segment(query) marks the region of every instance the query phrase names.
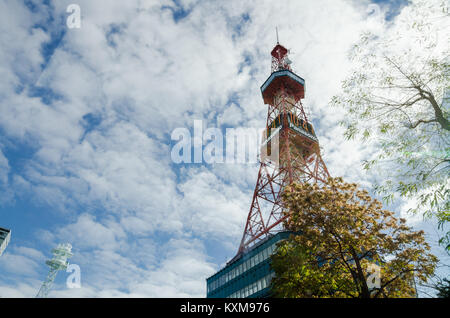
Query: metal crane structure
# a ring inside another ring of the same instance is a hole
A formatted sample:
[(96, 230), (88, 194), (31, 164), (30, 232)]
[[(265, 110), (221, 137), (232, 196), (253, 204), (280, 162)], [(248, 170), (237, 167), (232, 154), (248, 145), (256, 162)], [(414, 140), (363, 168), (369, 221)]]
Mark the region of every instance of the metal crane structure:
[[(261, 91), (264, 103), (268, 105), (268, 109), (265, 133), (264, 132), (262, 147), (272, 148), (277, 147), (278, 161), (274, 163), (273, 158), (261, 156), (260, 167), (254, 192), (242, 239), (238, 251), (238, 255), (246, 250), (259, 241), (283, 230), (283, 222), (288, 216), (283, 206), (282, 194), (285, 187), (294, 182), (305, 183), (303, 182), (324, 183), (330, 175), (320, 153), (319, 143), (312, 125), (308, 119), (301, 101), (304, 97), (305, 91), (305, 80), (292, 72), (291, 63), (288, 57), (289, 51), (278, 42), (271, 52), (272, 59), (270, 76), (261, 87)], [(276, 140), (279, 142), (268, 144), (269, 140)], [(262, 155), (265, 149), (260, 149)], [(268, 150), (273, 152), (273, 148)]]
[(68, 263), (67, 259), (74, 255), (71, 252), (72, 246), (68, 242), (64, 244), (59, 244), (56, 248), (52, 249), (53, 257), (52, 259), (46, 261), (46, 263), (50, 268), (49, 272), (46, 279), (43, 283), (36, 297), (37, 298), (46, 298), (49, 292), (56, 277), (58, 271), (67, 269)]

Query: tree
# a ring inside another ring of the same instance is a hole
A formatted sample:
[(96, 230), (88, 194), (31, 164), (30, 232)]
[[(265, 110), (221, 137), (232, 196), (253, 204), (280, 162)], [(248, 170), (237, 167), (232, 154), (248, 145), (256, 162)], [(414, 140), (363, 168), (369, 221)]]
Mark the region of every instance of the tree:
[(436, 284), (435, 288), (436, 288), (438, 292), (437, 296), (440, 298), (450, 298), (450, 280), (446, 278), (444, 278), (437, 284)]
[[(425, 295), (430, 297), (445, 298), (450, 298), (450, 279), (447, 277), (441, 277), (436, 274), (428, 280), (427, 283), (421, 283), (417, 284), (417, 288)], [(437, 263), (437, 268), (442, 267), (450, 267), (449, 265)]]
[[(359, 137), (366, 141), (372, 140), (377, 146), (377, 152), (363, 164), (365, 169), (377, 169), (383, 178), (375, 187), (376, 193), (382, 195), (386, 202), (391, 202), (396, 194), (410, 200), (412, 207), (409, 212), (420, 213), (427, 217), (436, 217), (441, 231), (450, 219), (450, 123), (449, 114), (450, 80), (448, 30), (450, 23), (447, 1), (437, 0), (413, 0), (411, 4), (404, 8), (393, 24), (386, 28), (382, 34), (364, 33), (359, 42), (352, 48), (350, 56), (354, 69), (351, 75), (342, 84), (342, 93), (332, 98), (331, 105), (344, 108), (347, 116), (340, 123), (347, 129), (345, 134), (348, 139)], [(450, 232), (446, 232), (440, 241), (450, 250)]]
[[(356, 184), (345, 183), (341, 178), (330, 178), (327, 184), (322, 186), (307, 184), (293, 184), (285, 188), (283, 199), (289, 216), (284, 224), (286, 228), (296, 234), (280, 244), (272, 259), (272, 267), (275, 272), (275, 276), (272, 281), (272, 291), (276, 297), (357, 297), (361, 298), (378, 297), (415, 297), (414, 280), (424, 282), (433, 274), (437, 260), (435, 256), (429, 253), (430, 247), (425, 241), (423, 231), (413, 231), (405, 223), (405, 219), (396, 219), (391, 211), (383, 210), (381, 202), (371, 198), (366, 190), (360, 190)], [(374, 276), (370, 269), (375, 263), (379, 269), (379, 286), (371, 287), (371, 280)]]

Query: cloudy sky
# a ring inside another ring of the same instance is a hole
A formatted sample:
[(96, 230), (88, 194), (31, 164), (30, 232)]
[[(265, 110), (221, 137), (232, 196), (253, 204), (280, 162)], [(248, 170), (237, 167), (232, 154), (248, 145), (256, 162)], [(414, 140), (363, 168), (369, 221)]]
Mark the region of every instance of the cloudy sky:
[[(276, 42), (275, 27), (279, 28), (280, 42), (291, 50), (294, 71), (306, 80), (306, 96), (304, 102), (321, 144), (324, 159), (331, 174), (369, 186), (376, 177), (363, 171), (360, 163), (374, 151), (369, 145), (343, 139), (343, 130), (336, 124), (343, 115), (338, 109), (330, 109), (328, 103), (349, 71), (348, 51), (363, 30), (384, 32), (394, 25), (407, 1), (369, 1), (319, 0), (265, 1), (129, 0), (125, 1), (87, 0), (0, 0), (0, 226), (12, 229), (12, 241), (0, 260), (0, 297), (34, 297), (48, 271), (45, 261), (58, 243), (71, 242), (74, 255), (69, 261), (80, 266), (82, 289), (68, 289), (65, 284), (68, 274), (60, 271), (49, 297), (205, 297), (205, 280), (235, 255), (242, 235), (257, 175), (257, 164), (175, 164), (169, 155), (175, 143), (170, 137), (174, 129), (182, 127), (192, 131), (194, 120), (202, 120), (204, 128), (264, 127), (267, 112), (259, 88), (270, 74), (270, 52)], [(68, 28), (66, 8), (74, 2), (81, 8), (81, 28)], [(431, 244), (437, 240), (435, 227), (416, 218), (409, 218), (416, 228), (425, 228)], [(405, 210), (398, 204), (397, 213)]]

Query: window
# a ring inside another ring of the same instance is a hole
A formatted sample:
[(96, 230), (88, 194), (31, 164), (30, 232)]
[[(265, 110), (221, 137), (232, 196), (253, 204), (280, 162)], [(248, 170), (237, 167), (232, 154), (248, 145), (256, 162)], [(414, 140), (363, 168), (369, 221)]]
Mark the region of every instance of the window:
[(249, 288), (249, 295), (252, 295), (254, 292), (254, 284), (251, 284)]
[(265, 278), (266, 285), (267, 287), (270, 286), (270, 282), (271, 280), (270, 275), (267, 275)]
[(266, 282), (264, 278), (264, 277), (260, 280), (261, 284), (261, 289), (267, 288), (266, 287)]

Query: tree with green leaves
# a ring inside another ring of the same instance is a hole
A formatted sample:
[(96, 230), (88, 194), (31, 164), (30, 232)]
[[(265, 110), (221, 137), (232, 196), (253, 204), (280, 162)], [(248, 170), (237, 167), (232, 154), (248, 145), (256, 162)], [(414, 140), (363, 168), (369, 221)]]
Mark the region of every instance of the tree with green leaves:
[(445, 232), (439, 241), (450, 250), (450, 232), (446, 232), (445, 227), (450, 219), (450, 108), (450, 70), (448, 32), (450, 25), (448, 2), (440, 0), (414, 0), (404, 8), (393, 24), (389, 25), (381, 34), (367, 32), (362, 35), (360, 41), (352, 48), (350, 56), (354, 69), (350, 76), (343, 82), (342, 93), (332, 98), (331, 105), (344, 108), (347, 116), (340, 122), (346, 129), (346, 138), (361, 138), (366, 142), (372, 141), (376, 146), (377, 151), (363, 163), (365, 169), (375, 169), (382, 180), (375, 185), (375, 192), (383, 197), (386, 202), (392, 202), (397, 194), (409, 201), (412, 207), (409, 212), (420, 213), (427, 217), (437, 217), (439, 228)]
[(435, 285), (436, 290), (437, 288), (438, 294), (437, 292), (437, 297), (442, 298), (450, 298), (450, 279), (446, 278), (445, 278)]
[[(322, 186), (305, 183), (301, 184), (294, 183), (286, 188), (283, 194), (286, 210), (289, 215), (284, 225), (286, 229), (296, 234), (279, 244), (277, 251), (272, 257), (271, 265), (275, 273), (272, 283), (272, 290), (275, 297), (350, 297), (354, 298), (387, 297), (416, 297), (414, 281), (425, 282), (433, 275), (437, 260), (435, 256), (429, 253), (430, 247), (425, 240), (423, 231), (413, 231), (405, 224), (406, 220), (394, 218), (394, 213), (383, 209), (380, 202), (370, 197), (367, 191), (359, 189), (356, 184), (345, 183), (341, 178), (330, 178), (327, 184)], [(378, 276), (373, 272), (374, 266), (379, 269)], [(380, 284), (371, 283), (373, 279)]]

